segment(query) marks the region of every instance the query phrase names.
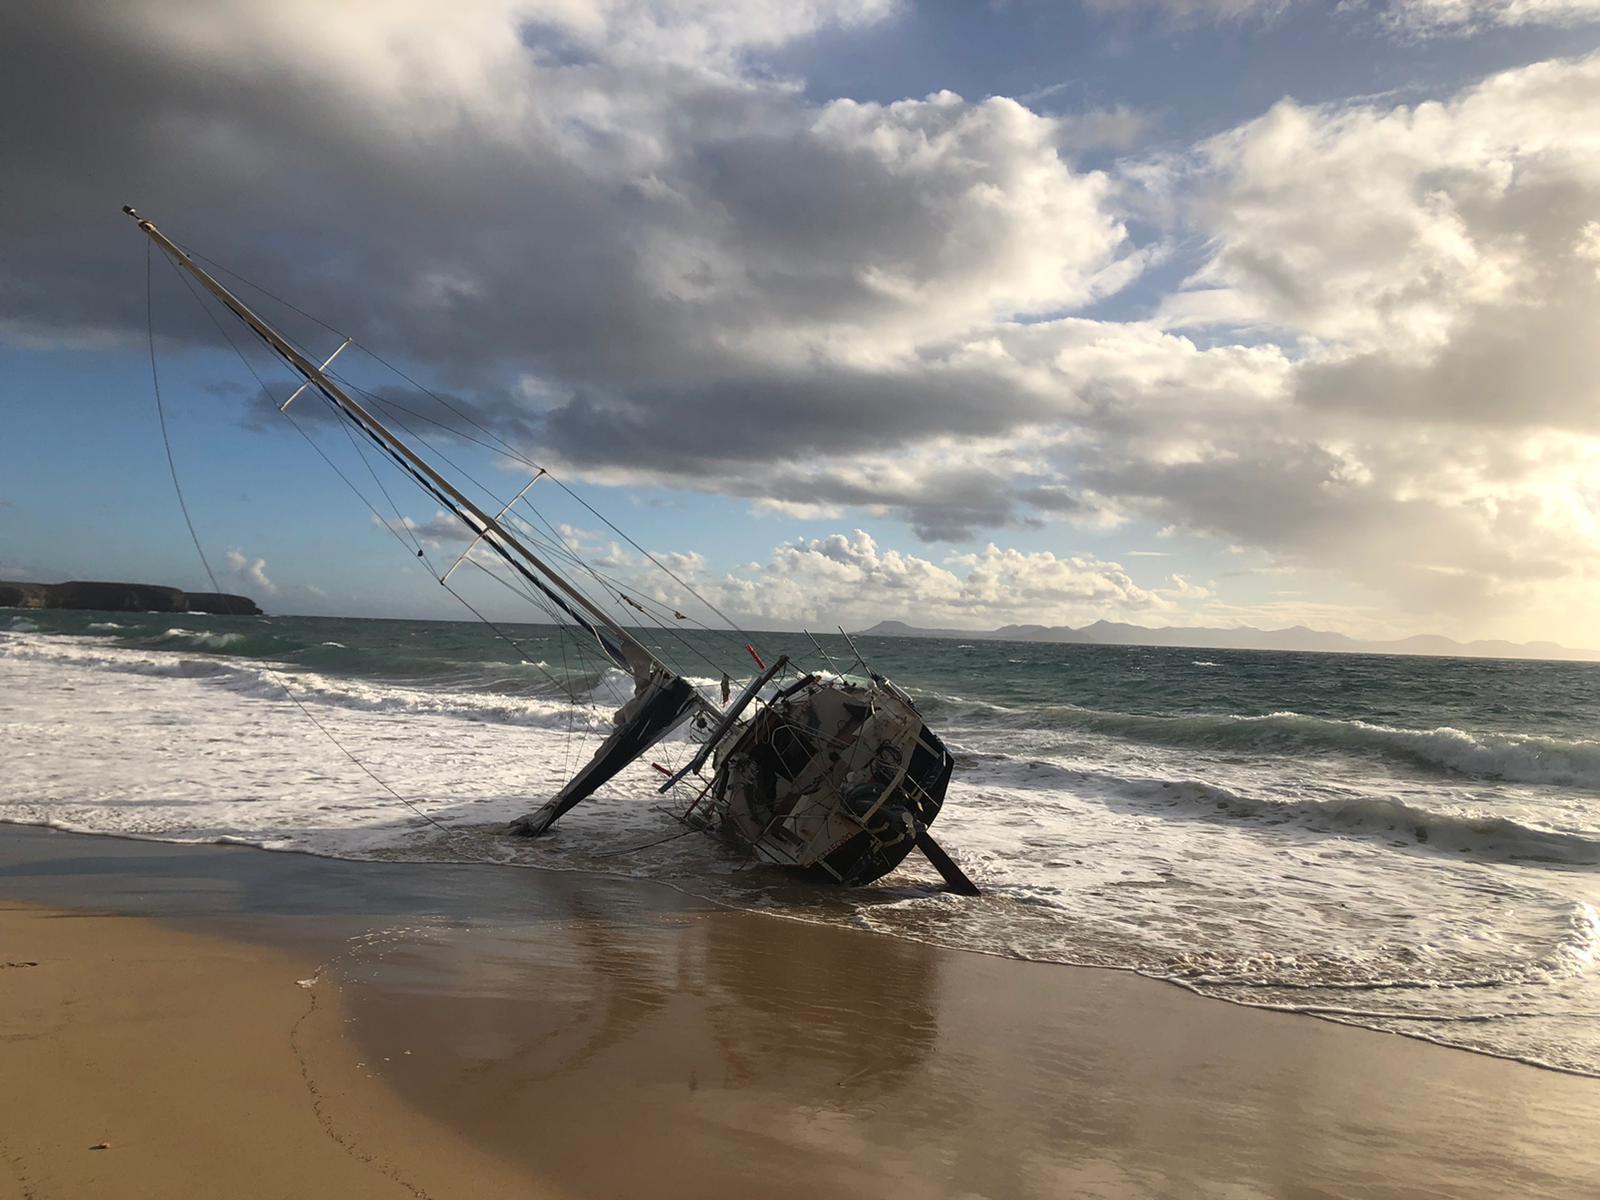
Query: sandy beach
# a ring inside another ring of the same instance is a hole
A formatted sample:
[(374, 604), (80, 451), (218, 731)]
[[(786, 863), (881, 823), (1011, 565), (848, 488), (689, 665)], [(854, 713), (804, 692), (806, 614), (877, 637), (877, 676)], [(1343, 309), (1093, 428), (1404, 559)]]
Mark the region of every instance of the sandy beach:
[(160, 845), (5, 827), (0, 840), (0, 990), (0, 1075), (26, 1084), (0, 1092), (0, 1196), (853, 1196), (1590, 1196), (1600, 1190), (1600, 1083), (1367, 1031), (1214, 1002), (1129, 974), (1007, 961), (718, 908), (665, 888), (572, 873), (348, 862), (233, 848)]
[(1600, 0), (739, 0), (483, 0), (442, 4), (41, 0), (7, 5), (0, 40), (0, 177), (8, 180), (0, 273), (0, 1200), (1600, 1200), (1600, 119)]
[(527, 1177), (402, 1102), (357, 1065), (336, 1002), (295, 984), (311, 960), (251, 943), (188, 933), (145, 919), (9, 905), (0, 910), (0, 1074), (0, 1198), (28, 1200), (57, 1197), (296, 1196), (400, 1197), (462, 1194), (539, 1195)]

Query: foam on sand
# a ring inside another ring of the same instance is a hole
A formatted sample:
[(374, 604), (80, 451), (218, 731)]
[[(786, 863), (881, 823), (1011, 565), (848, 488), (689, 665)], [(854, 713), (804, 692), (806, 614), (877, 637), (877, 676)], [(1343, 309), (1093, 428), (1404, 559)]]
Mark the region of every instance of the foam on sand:
[[(691, 750), (684, 740), (663, 744), (540, 840), (507, 839), (503, 826), (556, 793), (608, 729), (611, 708), (628, 690), (620, 673), (601, 677), (580, 700), (382, 682), (196, 650), (176, 637), (168, 650), (27, 632), (0, 634), (0, 718), (8, 748), (0, 820), (178, 841), (229, 841), (338, 856), (498, 861), (654, 877), (723, 902), (986, 953), (1136, 970), (1240, 1003), (1288, 1006), (1454, 1043), (1571, 1069), (1600, 1071), (1600, 1027), (1572, 1015), (1597, 1011), (1594, 906), (1600, 895), (1600, 817), (1581, 788), (1393, 770), (1391, 751), (1337, 756), (1285, 752), (1315, 739), (1497, 755), (1529, 776), (1553, 766), (1537, 738), (1457, 738), (1453, 731), (1406, 731), (1278, 714), (1258, 719), (1154, 718), (1048, 706), (1033, 715), (1000, 706), (950, 739), (959, 765), (937, 833), (986, 896), (958, 902), (916, 861), (859, 895), (799, 886), (775, 872), (755, 872), (713, 839), (688, 835), (661, 809), (649, 760), (678, 765)], [(410, 802), (398, 804), (284, 697), (284, 685), (365, 765)], [(1566, 742), (1563, 771), (1583, 768), (1581, 743)], [(1062, 712), (1083, 723), (1063, 750)]]

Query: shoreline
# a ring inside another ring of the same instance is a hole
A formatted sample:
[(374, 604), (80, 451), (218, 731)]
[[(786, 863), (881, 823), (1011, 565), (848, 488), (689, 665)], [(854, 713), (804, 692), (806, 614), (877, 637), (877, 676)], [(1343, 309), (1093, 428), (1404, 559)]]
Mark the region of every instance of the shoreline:
[(901, 932), (868, 927), (850, 927), (793, 912), (746, 906), (713, 896), (704, 895), (668, 878), (652, 878), (582, 866), (559, 866), (462, 858), (353, 856), (297, 847), (271, 847), (243, 840), (178, 841), (151, 835), (81, 830), (0, 818), (0, 838), (7, 827), (39, 831), (74, 838), (108, 838), (135, 844), (237, 850), (255, 853), (293, 855), (329, 862), (386, 866), (469, 868), (534, 871), (559, 875), (567, 874), (631, 886), (666, 889), (696, 903), (759, 919), (783, 921), (920, 946), (940, 954), (966, 954), (1008, 962), (1075, 971), (1110, 972), (1169, 987), (1198, 1000), (1246, 1010), (1318, 1021), (1379, 1036), (1392, 1037), (1540, 1071), (1600, 1083), (1600, 1073), (1535, 1058), (1457, 1043), (1416, 1031), (1375, 1028), (1354, 1016), (1308, 1008), (1251, 1002), (1210, 995), (1179, 978), (1145, 972), (1134, 966), (1037, 958), (968, 946), (950, 946)]
[[(599, 727), (569, 738), (563, 726), (579, 714), (501, 681), (477, 644), (444, 646), (422, 626), (406, 639), (343, 624), (297, 626), (260, 644), (223, 633), (192, 634), (146, 619), (139, 637), (5, 640), (16, 776), (0, 809), (16, 820), (167, 837), (222, 838), (354, 858), (506, 859), (669, 879), (700, 895), (979, 952), (1136, 971), (1214, 996), (1356, 1023), (1540, 1065), (1600, 1075), (1600, 1026), (1580, 1015), (1600, 1009), (1600, 975), (1581, 967), (1600, 944), (1594, 872), (1600, 833), (1561, 809), (1600, 777), (1578, 729), (1552, 740), (1512, 731), (1464, 736), (1442, 721), (1472, 695), (1470, 687), (1412, 729), (1364, 724), (1364, 703), (1317, 702), (1321, 717), (1286, 717), (1283, 696), (1313, 682), (1291, 672), (1243, 686), (1250, 703), (1229, 703), (1219, 672), (1192, 669), (1183, 678), (1212, 689), (1192, 721), (1152, 722), (1167, 682), (1094, 677), (1068, 686), (1038, 658), (1021, 717), (976, 696), (939, 710), (970, 742), (937, 835), (995, 887), (991, 899), (950, 905), (916, 858), (888, 889), (842, 898), (764, 878), (670, 820), (644, 766), (569, 817), (555, 840), (507, 843), (499, 827), (566, 783), (572, 755)], [(430, 831), (366, 779), (291, 706), (249, 653), (274, 655), (305, 656), (308, 693), (347, 749), (449, 828)], [(413, 668), (468, 670), (467, 691), (383, 682), (397, 652)], [(1122, 699), (1082, 721), (1047, 705), (1057, 691), (1093, 699), (1108, 687)], [(1386, 669), (1364, 683), (1409, 704), (1418, 680)], [(971, 669), (932, 661), (928, 683), (959, 683)], [(1586, 693), (1574, 693), (1573, 717), (1588, 716)], [(61, 754), (61, 728), (70, 729), (73, 753)], [(1484, 880), (1502, 887), (1486, 909)], [(428, 648), (413, 664), (400, 645)]]
[(152, 919), (0, 902), (0, 1069), (9, 1085), (0, 1091), (0, 1197), (36, 1200), (59, 1197), (341, 1196), (364, 1200), (449, 1196), (456, 1178), (479, 1180), (483, 1196), (544, 1195), (518, 1172), (406, 1103), (366, 1074), (345, 1029), (346, 1016), (337, 992), (298, 984), (312, 960), (291, 951), (179, 929)]
[[(360, 1127), (367, 1154), (421, 1173), (449, 1164), (426, 1194), (528, 1194), (692, 1196), (1014, 1196), (1170, 1194), (1580, 1196), (1600, 1192), (1600, 1082), (1345, 1025), (1208, 1000), (1143, 976), (957, 952), (800, 921), (767, 921), (646, 882), (538, 871), (343, 860), (238, 847), (181, 845), (1, 826), (0, 894), (7, 960), (16, 905), (130, 914), (58, 920), (52, 928), (143, 930), (153, 939), (195, 939), (244, 978), (277, 978), (296, 1006), (327, 996), (340, 1035), (316, 1049), (317, 1070), (345, 1082), (340, 1120)], [(280, 1139), (291, 1123), (224, 1115), (235, 1090), (222, 1075), (203, 1088), (218, 1102), (166, 1131), (192, 1160), (214, 1162), (227, 1138)], [(121, 972), (113, 939), (81, 948), (94, 973), (24, 1018), (15, 1014), (7, 974), (0, 973), (0, 1019), (27, 1021), (109, 1000), (86, 987)], [(158, 1027), (194, 1010), (194, 998), (136, 970), (117, 993)], [(270, 1071), (277, 1008), (226, 1032), (252, 1071)], [(67, 1096), (94, 1085), (81, 1063), (57, 1053), (30, 1072)], [(141, 1040), (102, 1045), (99, 1072), (124, 1075)], [(62, 1172), (91, 1153), (59, 1140), (35, 1155)], [(310, 992), (283, 978), (310, 964), (324, 967)], [(242, 1195), (295, 1194), (286, 1174)], [(0, 1040), (1, 1063), (30, 1044)], [(38, 1104), (14, 1116), (38, 1124)]]

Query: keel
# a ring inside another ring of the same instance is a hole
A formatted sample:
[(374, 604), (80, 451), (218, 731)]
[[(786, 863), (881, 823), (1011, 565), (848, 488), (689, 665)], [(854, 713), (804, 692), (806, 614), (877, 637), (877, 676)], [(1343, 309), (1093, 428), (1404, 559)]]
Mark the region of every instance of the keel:
[(926, 829), (920, 829), (916, 836), (916, 844), (945, 881), (948, 888), (954, 894), (975, 897), (981, 895), (980, 891), (932, 837)]

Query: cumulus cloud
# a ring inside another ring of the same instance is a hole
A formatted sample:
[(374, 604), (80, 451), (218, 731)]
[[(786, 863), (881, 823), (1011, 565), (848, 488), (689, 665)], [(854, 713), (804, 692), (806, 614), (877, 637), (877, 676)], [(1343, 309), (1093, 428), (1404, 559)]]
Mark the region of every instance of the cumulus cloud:
[(1215, 248), (1209, 262), (1167, 306), (1171, 324), (1268, 325), (1359, 350), (1378, 349), (1419, 361), (1458, 338), (1463, 322), (1488, 309), (1500, 316), (1588, 302), (1563, 275), (1600, 198), (1600, 132), (1588, 117), (1600, 101), (1600, 57), (1573, 62), (1551, 62), (1498, 75), (1448, 101), (1409, 106), (1306, 107), (1284, 100), (1263, 117), (1201, 145), (1202, 169), (1190, 179), (1207, 189), (1194, 215)]
[[(798, 626), (873, 622), (890, 616), (926, 625), (979, 629), (1014, 623), (1080, 624), (1103, 618), (1131, 620), (1156, 618), (1188, 624), (1193, 605), (1208, 598), (1210, 591), (1173, 575), (1165, 588), (1148, 589), (1137, 584), (1118, 563), (1087, 556), (1060, 557), (1048, 551), (1031, 552), (989, 544), (979, 551), (934, 559), (884, 547), (867, 531), (857, 529), (780, 545), (769, 558), (720, 575), (706, 570), (703, 558), (682, 556), (669, 564), (711, 602), (733, 615)], [(632, 555), (630, 580), (640, 593), (693, 608)]]
[[(799, 370), (818, 358), (868, 370), (926, 338), (990, 318), (1080, 303), (1123, 281), (1114, 265), (1126, 239), (1102, 173), (1077, 173), (1056, 154), (1054, 123), (1001, 96), (973, 103), (947, 92), (894, 104), (808, 103), (792, 85), (741, 71), (740, 53), (830, 24), (870, 21), (887, 5), (570, 5), (513, 1), (451, 8), (404, 3), (342, 16), (293, 0), (278, 6), (151, 5), (136, 11), (70, 3), (29, 8), (10, 35), (0, 95), (14, 111), (30, 111), (64, 42), (96, 83), (24, 124), (15, 155), (31, 164), (25, 218), (37, 235), (6, 262), (9, 319), (71, 338), (137, 325), (124, 288), (107, 286), (105, 263), (127, 262), (109, 191), (86, 185), (82, 166), (221, 260), (273, 279), (368, 338), (462, 364), (510, 357), (581, 384), (593, 403), (616, 403), (645, 378), (667, 386), (719, 376), (740, 387), (780, 365)], [(307, 251), (301, 260), (259, 247), (255, 232), (265, 220)]]
[(1267, 328), (1298, 352), (1277, 377), (1286, 404), (1192, 461), (1161, 464), (1131, 458), (1096, 469), (1095, 484), (1114, 495), (1143, 494), (1143, 505), (1185, 527), (1268, 548), (1295, 562), (1333, 564), (1416, 607), (1460, 612), (1541, 606), (1550, 612), (1591, 603), (1600, 558), (1591, 476), (1600, 451), (1600, 286), (1585, 248), (1600, 199), (1600, 133), (1586, 116), (1600, 101), (1600, 57), (1540, 64), (1495, 76), (1447, 101), (1410, 106), (1304, 107), (1285, 101), (1262, 118), (1200, 146), (1194, 221), (1210, 239), (1211, 258), (1162, 309), (1169, 327)]
[(1471, 33), (1493, 26), (1568, 25), (1600, 20), (1600, 0), (1392, 0), (1387, 15), (1391, 24), (1406, 31), (1422, 35), (1443, 33), (1454, 34)]
[[(1351, 17), (1373, 17), (1385, 27), (1406, 36), (1453, 35), (1472, 34), (1488, 28), (1539, 25), (1571, 25), (1600, 20), (1600, 0), (1345, 0), (1341, 6)], [(1265, 21), (1306, 0), (1087, 0), (1088, 7), (1106, 16), (1152, 11), (1175, 23)]]
[[(267, 6), (192, 6), (157, 0), (135, 8), (77, 3), (23, 6), (7, 23), (0, 102), (19, 114), (5, 159), (30, 180), (13, 198), (10, 228), (30, 231), (0, 258), (0, 328), (29, 344), (98, 345), (143, 331), (141, 263), (114, 205), (129, 199), (194, 244), (373, 344), (432, 367), (477, 420), (576, 479), (700, 488), (784, 515), (905, 520), (927, 543), (959, 542), (964, 553), (887, 551), (863, 535), (794, 544), (721, 588), (767, 587), (777, 607), (913, 593), (952, 623), (998, 623), (1003, 588), (1063, 618), (1178, 603), (1193, 582), (1141, 590), (1103, 561), (974, 548), (1007, 527), (1047, 524), (1063, 535), (1141, 520), (1262, 552), (1274, 562), (1358, 583), (1421, 619), (1471, 620), (1509, 609), (1570, 624), (1600, 587), (1596, 492), (1600, 259), (1600, 59), (1559, 60), (1504, 72), (1437, 102), (1290, 103), (1195, 146), (1085, 171), (1072, 149), (1125, 137), (1132, 113), (1094, 129), (999, 96), (973, 102), (945, 91), (888, 104), (819, 100), (760, 66), (761, 53), (800, 36), (889, 19), (887, 3), (397, 3), (346, 15), (300, 0)], [(1198, 260), (1190, 276), (1136, 320), (1087, 315), (1161, 263)], [(1572, 18), (1582, 5), (1468, 4), (1476, 24)], [(1190, 0), (1180, 15), (1261, 16), (1277, 5)], [(82, 85), (62, 90), (53, 77), (68, 45)], [(214, 339), (203, 316), (172, 336)]]
[[(598, 572), (568, 571), (568, 579), (599, 606), (625, 622), (638, 620), (633, 602), (642, 601), (653, 618), (686, 612), (689, 619), (717, 625), (723, 612), (742, 624), (766, 627), (829, 627), (840, 622), (861, 625), (892, 617), (926, 625), (984, 629), (1015, 623), (1081, 624), (1104, 618), (1194, 624), (1207, 614), (1214, 590), (1175, 574), (1156, 587), (1140, 586), (1119, 563), (1087, 555), (1064, 556), (987, 544), (981, 550), (933, 558), (886, 547), (862, 528), (792, 541), (775, 547), (768, 558), (716, 571), (699, 552), (656, 549), (647, 554), (591, 531), (561, 525), (560, 536)], [(490, 572), (516, 582), (500, 561), (485, 554), (480, 560)]]
[[(143, 320), (133, 258), (111, 203), (112, 187), (191, 242), (379, 348), (426, 359), (476, 396), (475, 418), (593, 476), (631, 470), (765, 498), (764, 473), (780, 472), (770, 498), (793, 503), (858, 503), (875, 490), (852, 459), (864, 445), (884, 456), (941, 439), (994, 436), (1058, 413), (1060, 401), (988, 342), (995, 322), (1080, 306), (1128, 285), (1151, 259), (1130, 243), (1109, 175), (1076, 169), (1059, 151), (1064, 125), (1001, 96), (971, 103), (949, 92), (887, 104), (807, 101), (793, 84), (743, 69), (743, 54), (819, 28), (881, 20), (887, 5), (585, 5), (510, 2), (445, 9), (412, 3), (342, 17), (305, 2), (283, 6), (123, 10), (67, 3), (27, 9), (8, 38), (0, 101), (21, 112), (50, 87), (45, 65), (68, 43), (91, 85), (24, 124), (14, 153), (31, 177), (13, 220), (31, 232), (0, 264), (0, 315), (15, 336), (69, 340), (137, 333)], [(932, 481), (887, 471), (881, 502), (905, 509), (930, 536), (953, 536), (1009, 519), (1011, 504), (977, 471), (958, 465)], [(177, 334), (209, 342), (216, 334), (197, 312)], [(517, 369), (515, 388), (495, 384), (502, 365)], [(803, 494), (805, 475), (819, 476), (825, 495)]]
[(229, 573), (242, 584), (269, 594), (277, 594), (278, 588), (266, 574), (266, 564), (263, 558), (257, 557), (252, 559), (237, 547), (227, 549), (225, 558)]

